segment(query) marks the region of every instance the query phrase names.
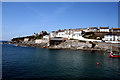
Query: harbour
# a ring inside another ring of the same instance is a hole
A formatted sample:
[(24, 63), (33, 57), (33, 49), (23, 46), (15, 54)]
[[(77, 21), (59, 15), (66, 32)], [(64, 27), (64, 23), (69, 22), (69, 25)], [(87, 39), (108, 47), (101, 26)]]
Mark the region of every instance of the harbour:
[(1, 9), (2, 15), (1, 13), (2, 20), (1, 27), (0, 44), (1, 54), (0, 79), (5, 80), (120, 80), (120, 27), (119, 22), (120, 22), (118, 18), (120, 13), (120, 2), (97, 1), (78, 1), (80, 0), (74, 1), (39, 1), (30, 1), (26, 0), (25, 2), (21, 1), (16, 1), (12, 2), (7, 0), (5, 1), (1, 1)]

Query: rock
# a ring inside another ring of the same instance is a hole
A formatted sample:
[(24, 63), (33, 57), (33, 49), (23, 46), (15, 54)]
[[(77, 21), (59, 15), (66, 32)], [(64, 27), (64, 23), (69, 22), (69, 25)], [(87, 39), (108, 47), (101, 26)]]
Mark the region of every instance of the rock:
[(79, 47), (76, 49), (83, 49), (83, 47)]

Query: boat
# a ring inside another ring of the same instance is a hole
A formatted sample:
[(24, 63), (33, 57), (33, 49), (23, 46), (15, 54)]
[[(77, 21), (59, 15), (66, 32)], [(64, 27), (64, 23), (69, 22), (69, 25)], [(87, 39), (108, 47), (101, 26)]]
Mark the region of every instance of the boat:
[(115, 55), (117, 54), (113, 55), (108, 55), (112, 58), (113, 57), (120, 57), (120, 55)]
[(118, 53), (120, 52), (116, 53), (112, 51), (112, 47), (111, 46), (111, 51), (109, 57), (112, 57), (110, 58), (115, 57), (120, 57), (120, 53)]

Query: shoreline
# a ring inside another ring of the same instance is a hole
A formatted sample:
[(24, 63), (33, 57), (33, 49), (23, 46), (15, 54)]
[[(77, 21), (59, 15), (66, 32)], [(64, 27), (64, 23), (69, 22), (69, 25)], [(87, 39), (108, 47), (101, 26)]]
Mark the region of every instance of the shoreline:
[[(39, 47), (39, 48), (46, 48), (51, 50), (85, 50), (85, 51), (110, 51), (110, 48), (104, 48), (104, 47), (102, 47), (100, 48), (100, 46), (99, 47), (94, 47), (94, 48), (87, 47), (87, 48), (84, 47), (84, 48), (83, 47), (77, 47), (77, 46), (74, 46), (74, 47), (66, 47), (67, 45), (66, 46), (55, 45), (55, 46), (47, 46), (47, 45), (42, 43), (41, 44), (28, 44), (28, 43), (13, 43), (13, 42), (4, 42), (3, 44), (13, 44), (17, 46), (26, 46), (26, 47)], [(113, 51), (117, 51), (117, 49), (113, 49)], [(82, 42), (81, 42), (82, 45)], [(109, 47), (111, 47), (109, 46)], [(108, 46), (107, 46), (108, 47)], [(119, 47), (118, 47), (119, 48)], [(118, 50), (119, 50), (119, 49)]]

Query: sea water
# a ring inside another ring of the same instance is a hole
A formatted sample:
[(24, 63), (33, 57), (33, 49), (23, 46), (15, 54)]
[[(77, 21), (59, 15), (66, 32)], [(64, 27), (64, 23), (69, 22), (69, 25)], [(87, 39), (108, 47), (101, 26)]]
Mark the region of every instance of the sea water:
[[(51, 50), (43, 48), (29, 47), (25, 47), (15, 46), (11, 44), (2, 44), (2, 75), (3, 79), (6, 78), (40, 78), (55, 79), (59, 78), (70, 79), (88, 78), (90, 79), (95, 78), (99, 79), (103, 78), (107, 78), (111, 79), (114, 78), (119, 79), (120, 75), (120, 58), (110, 58), (108, 53), (107, 53), (100, 51), (91, 51), (73, 50)], [(99, 65), (96, 64), (99, 63)]]

